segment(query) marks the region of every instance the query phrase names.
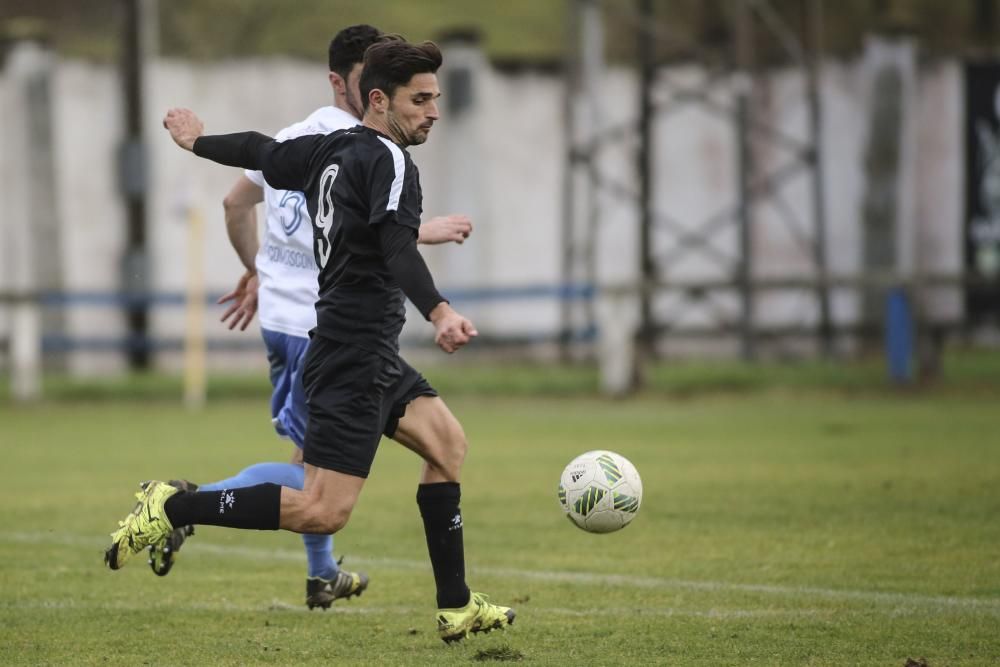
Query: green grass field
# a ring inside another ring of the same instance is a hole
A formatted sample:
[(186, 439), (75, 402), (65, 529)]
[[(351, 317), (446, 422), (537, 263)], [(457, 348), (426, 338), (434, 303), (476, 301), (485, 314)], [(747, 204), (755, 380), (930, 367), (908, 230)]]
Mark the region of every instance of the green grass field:
[[(0, 503), (0, 665), (57, 664), (243, 665), (248, 664), (454, 665), (517, 659), (533, 665), (899, 665), (922, 658), (931, 666), (995, 664), (1000, 655), (1000, 392), (975, 387), (904, 393), (787, 387), (747, 391), (651, 393), (629, 401), (607, 401), (589, 396), (450, 394), (449, 401), (471, 438), (462, 498), (470, 584), (519, 611), (513, 628), (448, 647), (435, 637), (433, 585), (414, 497), (418, 463), (413, 455), (386, 441), (349, 527), (337, 537), (337, 552), (373, 578), (366, 594), (323, 613), (303, 607), (305, 558), (298, 536), (199, 527), (170, 576), (157, 579), (139, 559), (120, 572), (108, 572), (100, 562), (107, 534), (130, 508), (136, 482), (150, 477), (213, 480), (259, 460), (282, 460), (289, 448), (271, 435), (263, 396), (216, 400), (196, 414), (164, 400), (55, 401), (28, 408), (0, 402), (0, 440), (4, 456)], [(590, 536), (565, 521), (555, 497), (559, 473), (573, 455), (593, 448), (611, 448), (631, 458), (644, 478), (644, 506), (633, 524), (617, 534)]]

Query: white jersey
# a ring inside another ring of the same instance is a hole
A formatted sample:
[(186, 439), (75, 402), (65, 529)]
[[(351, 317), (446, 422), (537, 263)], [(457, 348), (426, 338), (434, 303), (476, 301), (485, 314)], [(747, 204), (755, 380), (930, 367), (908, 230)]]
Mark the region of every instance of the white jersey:
[[(260, 171), (246, 171), (246, 177), (264, 189), (266, 224), (264, 236), (255, 261), (259, 281), (258, 300), (258, 314), (262, 328), (305, 338), (316, 325), (315, 303), (318, 298), (318, 268), (314, 259), (312, 226), (303, 192), (276, 190), (267, 185)], [(358, 125), (360, 121), (348, 113), (331, 105), (317, 110), (304, 120), (280, 131), (274, 139), (281, 141), (312, 134), (326, 134)]]

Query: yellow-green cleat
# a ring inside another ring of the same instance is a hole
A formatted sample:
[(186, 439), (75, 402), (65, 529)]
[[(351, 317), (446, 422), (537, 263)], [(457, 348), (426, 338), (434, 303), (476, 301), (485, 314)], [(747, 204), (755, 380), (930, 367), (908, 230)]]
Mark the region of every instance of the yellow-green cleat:
[(147, 561), (154, 573), (158, 576), (166, 576), (172, 569), (178, 558), (180, 549), (189, 536), (194, 535), (194, 525), (185, 525), (172, 530), (160, 543), (148, 545), (149, 556)]
[[(194, 535), (194, 525), (184, 525), (176, 528), (167, 535), (165, 539), (158, 543), (150, 544), (148, 548), (149, 552), (148, 563), (155, 574), (159, 576), (166, 576), (171, 570), (177, 559), (180, 550), (188, 537)], [(185, 492), (197, 492), (198, 484), (185, 480), (170, 480), (168, 484)]]
[(180, 491), (164, 482), (154, 480), (142, 483), (140, 492), (135, 493), (138, 502), (126, 518), (119, 522), (119, 529), (112, 533), (112, 543), (105, 553), (105, 562), (112, 571), (122, 568), (129, 558), (149, 546), (165, 539), (171, 532), (173, 528), (164, 510), (164, 504), (168, 498)]
[(457, 609), (439, 609), (437, 613), (438, 633), (442, 640), (449, 643), (463, 639), (470, 633), (489, 632), (495, 629), (502, 629), (514, 623), (515, 611), (510, 608), (492, 604), (488, 600), (486, 595), (473, 592), (469, 602), (465, 607)]

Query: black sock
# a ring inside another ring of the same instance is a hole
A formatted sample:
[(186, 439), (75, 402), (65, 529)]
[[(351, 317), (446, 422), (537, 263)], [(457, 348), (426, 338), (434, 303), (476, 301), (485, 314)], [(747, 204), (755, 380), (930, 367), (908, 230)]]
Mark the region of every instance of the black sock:
[(203, 492), (181, 492), (170, 497), (164, 505), (164, 509), (172, 525), (176, 527), (190, 524), (203, 525), (213, 525), (236, 528), (267, 530), (275, 530), (279, 528), (281, 485), (266, 483), (249, 487)]
[(463, 527), (459, 506), (461, 492), (459, 483), (445, 482), (419, 485), (416, 498), (423, 520), (428, 549), (436, 583), (438, 607), (443, 609), (463, 607), (469, 602), (470, 594), (465, 581)]

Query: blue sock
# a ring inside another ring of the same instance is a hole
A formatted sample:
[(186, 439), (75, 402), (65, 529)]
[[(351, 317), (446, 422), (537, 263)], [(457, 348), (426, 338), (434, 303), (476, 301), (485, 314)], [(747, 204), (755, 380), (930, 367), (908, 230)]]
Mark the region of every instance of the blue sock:
[(308, 577), (320, 577), (324, 579), (331, 580), (338, 574), (339, 568), (333, 557), (333, 535), (303, 534), (302, 539), (306, 549), (308, 564)]
[[(264, 483), (273, 483), (301, 490), (304, 482), (304, 467), (295, 464), (273, 462), (256, 464), (246, 468), (233, 477), (199, 486), (199, 491), (209, 491), (253, 486)], [(331, 535), (302, 534), (307, 556), (309, 577), (320, 577), (331, 580), (338, 573), (339, 569), (333, 557), (333, 539)]]
[(295, 464), (273, 462), (271, 463), (259, 463), (248, 467), (241, 471), (235, 476), (212, 483), (200, 485), (198, 491), (209, 491), (253, 486), (264, 483), (272, 483), (301, 490), (304, 482), (304, 472), (303, 467)]

